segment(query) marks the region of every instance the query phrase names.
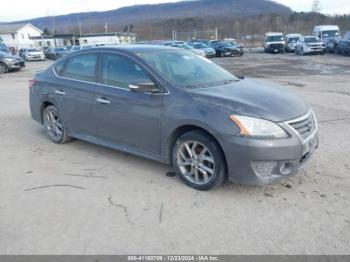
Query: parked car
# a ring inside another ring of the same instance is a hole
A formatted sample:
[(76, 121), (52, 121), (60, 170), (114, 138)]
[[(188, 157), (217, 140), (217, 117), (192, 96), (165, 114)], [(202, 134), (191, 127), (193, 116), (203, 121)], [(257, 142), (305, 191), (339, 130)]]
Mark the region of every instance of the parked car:
[(335, 47), (334, 52), (338, 54), (350, 54), (350, 31), (346, 33), (342, 39), (338, 41)]
[(296, 45), (298, 41), (302, 36), (301, 34), (287, 34), (286, 37), (286, 42), (285, 44), (286, 48), (286, 52), (295, 52)]
[(70, 52), (73, 52), (86, 49), (92, 48), (94, 46), (88, 45), (81, 46), (79, 45), (75, 45), (77, 46), (73, 46), (70, 48)]
[(43, 51), (40, 50), (35, 48), (27, 48), (23, 54), (25, 60), (28, 61), (44, 61), (46, 59)]
[(25, 63), (24, 59), (18, 56), (14, 56), (10, 54), (6, 53), (0, 51), (0, 74), (6, 73), (10, 71), (18, 71), (22, 68), (25, 67)]
[(219, 57), (230, 57), (239, 56), (243, 55), (243, 50), (242, 50), (238, 47), (233, 45), (230, 43), (222, 41), (216, 41), (211, 43), (212, 48), (216, 51), (216, 56)]
[(71, 52), (64, 47), (52, 47), (48, 49), (47, 54), (47, 58), (54, 60), (55, 60), (64, 56), (69, 53)]
[(176, 45), (187, 44), (183, 41), (179, 41), (173, 40), (175, 41), (170, 40), (172, 41), (157, 41), (156, 43), (157, 45), (170, 46)]
[(193, 47), (195, 49), (202, 50), (204, 53), (205, 57), (210, 58), (212, 58), (216, 56), (216, 51), (210, 45), (206, 44), (203, 42), (190, 42), (189, 45)]
[(0, 52), (6, 53), (10, 54), (10, 50), (9, 49), (4, 43), (0, 42)]
[(243, 45), (238, 44), (236, 41), (237, 40), (231, 39), (226, 39), (222, 41), (225, 41), (223, 42), (229, 43), (238, 49), (239, 49), (240, 55), (240, 56), (244, 55), (244, 49)]
[(325, 52), (326, 47), (324, 46), (324, 42), (318, 38), (313, 36), (305, 36), (300, 38), (296, 46), (296, 51), (294, 52), (298, 55), (313, 54), (322, 54), (322, 56)]
[(275, 32), (270, 32), (265, 34), (264, 42), (263, 46), (266, 53), (285, 53), (285, 39), (283, 33)]
[(313, 32), (313, 36), (314, 36), (320, 39), (324, 42), (326, 49), (326, 51), (331, 52), (333, 52), (337, 42), (341, 39), (339, 27), (336, 25), (317, 25), (319, 26), (315, 26)]
[(173, 47), (181, 48), (194, 53), (198, 55), (200, 55), (204, 57), (206, 56), (205, 52), (201, 49), (196, 49), (189, 45), (185, 44), (174, 44), (170, 46)]
[(26, 52), (27, 48), (21, 48), (19, 51), (19, 56), (23, 58), (24, 58), (24, 53)]
[(47, 70), (37, 73), (30, 82), (30, 107), (32, 118), (44, 125), (48, 137), (55, 143), (63, 144), (73, 138), (80, 139), (169, 164), (173, 164), (180, 178), (191, 187), (202, 190), (207, 190), (222, 184), (227, 177), (232, 181), (248, 184), (263, 184), (270, 183), (297, 173), (312, 156), (318, 144), (318, 130), (316, 118), (311, 108), (303, 99), (289, 91), (268, 83), (255, 80), (238, 78), (209, 60), (184, 50), (161, 46), (139, 45), (95, 48), (93, 52), (86, 50), (71, 53), (52, 65)]

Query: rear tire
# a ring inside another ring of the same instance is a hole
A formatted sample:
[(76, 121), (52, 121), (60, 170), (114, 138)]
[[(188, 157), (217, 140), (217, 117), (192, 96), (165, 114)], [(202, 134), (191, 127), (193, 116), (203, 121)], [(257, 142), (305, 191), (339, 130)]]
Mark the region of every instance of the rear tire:
[(67, 129), (65, 125), (62, 117), (58, 110), (55, 106), (49, 106), (44, 109), (42, 117), (45, 130), (48, 136), (52, 142), (59, 144), (63, 144), (71, 140), (71, 139), (67, 134)]
[(205, 132), (197, 130), (198, 131), (192, 131), (181, 136), (176, 142), (173, 148), (172, 157), (174, 167), (178, 175), (186, 184), (195, 189), (200, 190), (209, 190), (219, 186), (224, 182), (227, 176), (225, 157), (216, 141)]

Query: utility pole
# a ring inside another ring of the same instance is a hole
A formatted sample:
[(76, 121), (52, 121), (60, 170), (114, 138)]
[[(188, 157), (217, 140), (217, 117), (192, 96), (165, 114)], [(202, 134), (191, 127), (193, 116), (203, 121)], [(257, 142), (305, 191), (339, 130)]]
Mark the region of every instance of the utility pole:
[(320, 0), (314, 0), (312, 4), (312, 12), (315, 13), (320, 13), (321, 9), (321, 5)]
[(105, 32), (108, 33), (108, 24), (109, 23), (105, 22)]
[(78, 14), (77, 20), (78, 24), (79, 32), (80, 38), (82, 34), (82, 29), (79, 16)]

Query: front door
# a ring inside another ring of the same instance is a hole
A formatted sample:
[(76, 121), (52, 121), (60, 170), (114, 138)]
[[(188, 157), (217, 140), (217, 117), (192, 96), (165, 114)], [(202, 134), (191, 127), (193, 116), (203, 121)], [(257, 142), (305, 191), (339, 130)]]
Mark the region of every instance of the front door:
[(139, 80), (146, 80), (151, 79), (150, 75), (146, 73), (144, 69), (129, 57), (113, 53), (106, 53), (101, 55), (100, 78), (100, 84), (95, 87), (94, 112), (94, 116), (96, 120), (98, 128), (98, 135), (103, 140), (133, 148), (158, 155), (160, 154), (160, 123), (163, 94), (137, 93), (130, 91), (129, 84)]

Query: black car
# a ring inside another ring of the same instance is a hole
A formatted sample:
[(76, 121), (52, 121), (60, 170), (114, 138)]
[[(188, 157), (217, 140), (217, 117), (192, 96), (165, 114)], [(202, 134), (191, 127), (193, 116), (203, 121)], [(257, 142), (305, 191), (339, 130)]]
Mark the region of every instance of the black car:
[(23, 58), (6, 53), (0, 51), (0, 74), (6, 73), (10, 71), (18, 71), (25, 66), (25, 62)]
[(348, 31), (341, 40), (338, 41), (334, 49), (334, 52), (338, 54), (345, 54), (350, 55), (350, 31)]
[(216, 41), (211, 43), (211, 47), (216, 50), (216, 56), (219, 57), (230, 57), (239, 56), (243, 55), (243, 51), (240, 47), (236, 46), (231, 43), (227, 42)]
[(67, 48), (63, 47), (50, 47), (46, 52), (45, 56), (49, 59), (56, 60), (71, 52)]

